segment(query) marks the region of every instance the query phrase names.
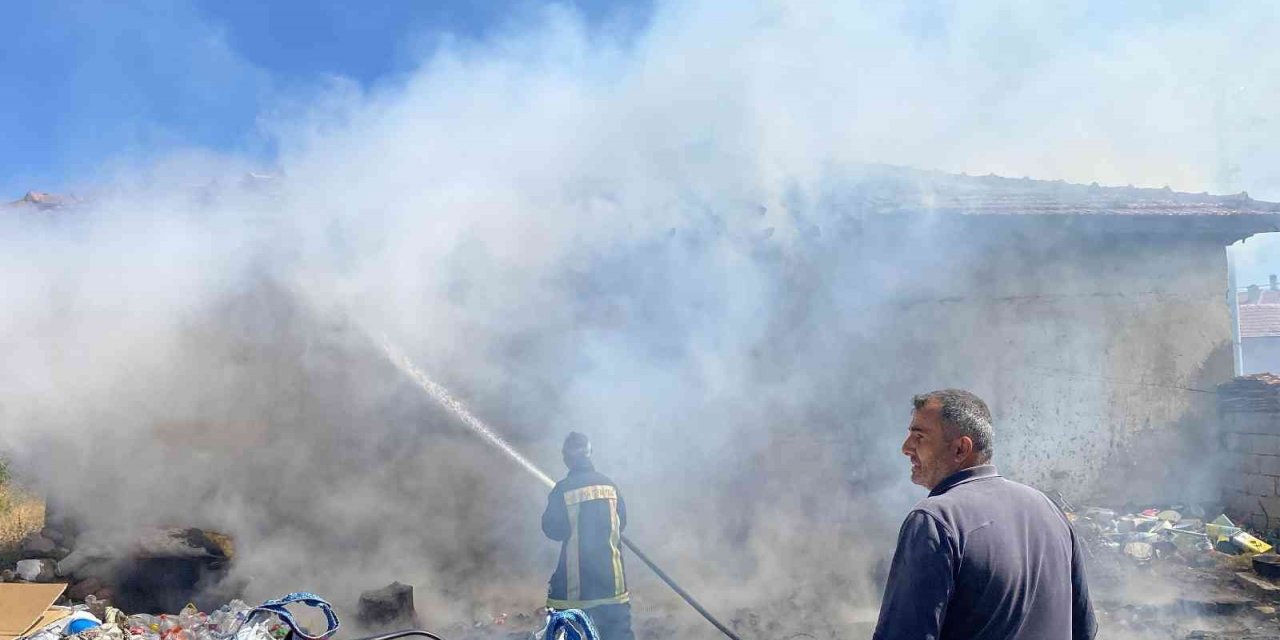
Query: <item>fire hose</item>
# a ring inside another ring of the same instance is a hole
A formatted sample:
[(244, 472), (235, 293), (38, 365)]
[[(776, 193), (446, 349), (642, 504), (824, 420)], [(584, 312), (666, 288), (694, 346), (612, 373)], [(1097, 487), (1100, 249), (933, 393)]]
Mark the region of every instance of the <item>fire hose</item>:
[[(475, 416), (443, 387), (429, 378), (406, 356), (393, 347), (385, 335), (381, 343), (384, 352), (392, 362), (442, 406), (450, 411), (472, 430), (501, 451), (549, 488), (556, 484), (550, 477), (525, 458), (489, 427)], [(691, 607), (731, 640), (742, 639), (713, 615), (624, 535), (620, 540), (629, 549), (665, 583)], [(391, 640), (379, 637), (370, 640)]]
[(624, 545), (628, 548), (647, 566), (688, 604), (720, 631), (733, 640), (740, 640), (742, 639), (721, 622), (658, 566), (632, 542), (624, 534), (621, 539)]

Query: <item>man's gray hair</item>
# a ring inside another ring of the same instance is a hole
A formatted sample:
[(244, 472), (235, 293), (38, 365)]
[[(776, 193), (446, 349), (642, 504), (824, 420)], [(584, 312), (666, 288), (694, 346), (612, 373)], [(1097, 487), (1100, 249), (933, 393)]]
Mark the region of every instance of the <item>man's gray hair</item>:
[(984, 463), (991, 461), (994, 445), (994, 433), (991, 415), (986, 403), (973, 393), (959, 389), (943, 389), (913, 396), (914, 410), (920, 410), (932, 400), (937, 400), (940, 406), (940, 418), (949, 438), (969, 437), (972, 441), (979, 460)]

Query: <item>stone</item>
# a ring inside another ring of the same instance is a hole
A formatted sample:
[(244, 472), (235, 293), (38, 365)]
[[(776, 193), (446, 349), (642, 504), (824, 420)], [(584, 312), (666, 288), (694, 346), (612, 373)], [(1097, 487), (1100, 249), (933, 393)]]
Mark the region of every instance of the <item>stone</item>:
[(18, 562), (16, 568), (16, 574), (23, 579), (30, 582), (52, 582), (56, 576), (56, 563), (48, 559), (26, 559)]
[(33, 533), (23, 540), (21, 544), (20, 551), (24, 559), (34, 559), (50, 557), (57, 548), (57, 544), (52, 540), (39, 533)]
[(1257, 594), (1264, 596), (1270, 599), (1280, 599), (1280, 586), (1266, 579), (1248, 572), (1237, 572), (1235, 575), (1236, 582), (1246, 589)]
[(362, 625), (371, 628), (384, 628), (394, 626), (417, 626), (413, 597), (413, 586), (394, 582), (386, 587), (361, 593), (358, 602), (357, 617)]
[(1199, 615), (1231, 615), (1255, 604), (1255, 601), (1245, 597), (1229, 594), (1210, 594), (1185, 595), (1177, 599), (1178, 606), (1188, 613)]

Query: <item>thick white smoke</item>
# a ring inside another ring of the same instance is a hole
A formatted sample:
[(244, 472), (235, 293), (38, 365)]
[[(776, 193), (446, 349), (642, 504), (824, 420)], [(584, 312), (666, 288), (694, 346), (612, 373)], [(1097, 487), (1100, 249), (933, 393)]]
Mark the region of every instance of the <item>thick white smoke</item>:
[[(914, 251), (939, 239), (928, 225), (878, 236), (843, 209), (839, 193), (872, 162), (1035, 177), (1280, 194), (1272, 116), (1280, 58), (1260, 43), (1277, 24), (1277, 8), (1243, 3), (1188, 8), (1153, 28), (1125, 11), (1053, 3), (865, 4), (691, 2), (658, 5), (643, 33), (623, 42), (589, 30), (568, 10), (550, 8), (540, 24), (481, 46), (458, 44), (435, 52), (402, 84), (366, 93), (339, 82), (316, 103), (263, 115), (283, 150), (270, 179), (241, 179), (253, 163), (194, 154), (131, 172), (91, 189), (91, 205), (52, 215), (7, 212), (0, 222), (0, 437), (34, 484), (97, 528), (124, 529), (158, 522), (228, 529), (241, 543), (238, 570), (259, 597), (304, 588), (344, 599), (395, 579), (416, 584), (428, 620), (465, 619), (491, 609), (536, 606), (555, 551), (536, 528), (542, 488), (451, 420), (380, 355), (383, 333), (547, 470), (557, 470), (558, 439), (572, 429), (594, 436), (601, 470), (616, 477), (632, 504), (634, 537), (724, 609), (794, 603), (845, 629), (874, 609), (880, 588), (874, 567), (888, 553), (900, 508), (919, 495), (903, 490), (905, 463), (895, 457), (911, 393), (955, 381), (966, 363), (923, 372), (932, 338), (896, 332), (884, 302), (907, 286), (954, 293), (970, 281), (948, 275), (973, 247), (940, 257)], [(641, 602), (669, 599), (634, 566)], [(979, 379), (991, 392), (1001, 377)]]

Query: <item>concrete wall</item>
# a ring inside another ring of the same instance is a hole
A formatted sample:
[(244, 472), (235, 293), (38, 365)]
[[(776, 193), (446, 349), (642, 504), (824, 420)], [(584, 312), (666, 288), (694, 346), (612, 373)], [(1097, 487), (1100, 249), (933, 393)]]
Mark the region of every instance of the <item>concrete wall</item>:
[[(965, 222), (938, 249), (953, 252), (953, 268), (933, 274), (932, 284), (915, 283), (916, 298), (901, 300), (889, 323), (920, 388), (964, 385), (987, 398), (997, 419), (997, 462), (1007, 475), (1045, 489), (1058, 489), (1077, 500), (1207, 500), (1217, 496), (1216, 468), (1202, 452), (1215, 449), (1215, 385), (1231, 378), (1230, 319), (1224, 296), (1226, 285), (1225, 238), (1203, 236), (1142, 235), (1066, 228), (1057, 220), (1012, 217)], [(975, 246), (957, 250), (948, 243), (975, 238)]]
[(1244, 338), (1241, 345), (1243, 354), (1245, 374), (1266, 372), (1273, 373), (1280, 373), (1280, 337), (1270, 337)]

